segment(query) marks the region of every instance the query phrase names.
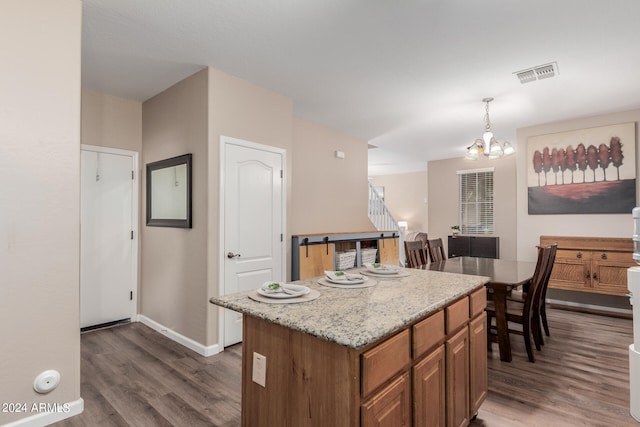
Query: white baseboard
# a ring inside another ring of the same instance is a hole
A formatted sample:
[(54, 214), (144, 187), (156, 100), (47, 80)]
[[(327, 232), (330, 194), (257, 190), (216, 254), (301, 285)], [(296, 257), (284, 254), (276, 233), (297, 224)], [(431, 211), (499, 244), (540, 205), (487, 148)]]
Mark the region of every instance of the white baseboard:
[(627, 309), (612, 307), (596, 305), (579, 303), (570, 301), (559, 300), (553, 299), (547, 299), (547, 303), (554, 304), (560, 306), (564, 306), (576, 308), (580, 308), (599, 311), (604, 312), (627, 314), (631, 315), (634, 311)]
[(3, 425), (3, 427), (40, 427), (52, 424), (80, 414), (84, 409), (84, 402), (82, 398), (75, 401), (62, 404), (55, 404), (51, 403), (45, 404), (35, 404), (31, 412), (37, 412), (36, 414), (25, 418), (8, 423)]
[(178, 333), (151, 319), (143, 315), (138, 315), (137, 320), (149, 327), (165, 335), (172, 340), (196, 352), (201, 355), (206, 357), (214, 355), (220, 352), (219, 346), (217, 344), (209, 346), (206, 346)]

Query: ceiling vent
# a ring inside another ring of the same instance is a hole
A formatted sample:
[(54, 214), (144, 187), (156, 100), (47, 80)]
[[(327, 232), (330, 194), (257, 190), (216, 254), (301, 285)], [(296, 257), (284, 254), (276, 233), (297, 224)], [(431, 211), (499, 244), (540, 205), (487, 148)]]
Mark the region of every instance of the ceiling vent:
[(538, 80), (554, 77), (555, 75), (559, 74), (557, 64), (556, 62), (551, 62), (553, 63), (546, 64), (523, 70), (514, 73), (518, 78), (522, 84), (527, 83)]
[(368, 149), (374, 149), (379, 147), (372, 144), (368, 143)]

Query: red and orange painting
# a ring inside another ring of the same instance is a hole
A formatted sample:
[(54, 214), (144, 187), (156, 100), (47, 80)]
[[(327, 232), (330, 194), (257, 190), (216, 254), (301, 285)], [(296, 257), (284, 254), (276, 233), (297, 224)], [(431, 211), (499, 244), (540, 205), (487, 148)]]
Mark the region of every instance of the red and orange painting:
[(528, 214), (583, 214), (630, 213), (636, 205), (635, 122), (531, 137), (528, 140), (527, 161), (528, 165)]

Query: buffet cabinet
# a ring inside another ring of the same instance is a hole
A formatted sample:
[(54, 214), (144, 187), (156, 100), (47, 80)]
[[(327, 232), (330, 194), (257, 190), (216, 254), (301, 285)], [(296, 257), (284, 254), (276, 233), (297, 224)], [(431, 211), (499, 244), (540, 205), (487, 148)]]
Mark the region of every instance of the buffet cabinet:
[[(292, 235), (292, 251), (291, 280), (301, 280), (324, 275), (324, 270), (341, 270), (360, 267), (366, 262), (379, 262), (385, 264), (399, 265), (399, 259), (400, 252), (398, 232), (394, 231), (380, 231), (376, 232), (352, 233), (332, 233), (297, 235)], [(342, 263), (346, 258), (348, 262), (346, 269)]]
[(498, 259), (499, 257), (499, 238), (497, 237), (481, 236), (458, 235), (454, 236), (448, 236), (448, 258), (465, 256), (491, 258)]
[(633, 242), (631, 238), (576, 237), (558, 236), (540, 236), (540, 245), (549, 245), (558, 242), (558, 250), (549, 283), (549, 288), (613, 295), (624, 296), (628, 293), (627, 284), (627, 268), (637, 265), (633, 259)]
[[(243, 364), (251, 363), (253, 352), (259, 350), (270, 359), (273, 368), (266, 371), (266, 383), (273, 385), (265, 389), (253, 383), (250, 375), (243, 375), (243, 426), (297, 425), (301, 426), (330, 425), (334, 427), (347, 426), (440, 426), (455, 427), (468, 425), (487, 395), (488, 383), (487, 379), (486, 292), (484, 287), (405, 327), (391, 336), (358, 350), (352, 349), (268, 322), (262, 319), (246, 316), (244, 323)], [(287, 393), (289, 405), (282, 407), (278, 405), (278, 391)], [(281, 339), (293, 343), (289, 350), (281, 345)], [(304, 403), (296, 402), (302, 395)]]

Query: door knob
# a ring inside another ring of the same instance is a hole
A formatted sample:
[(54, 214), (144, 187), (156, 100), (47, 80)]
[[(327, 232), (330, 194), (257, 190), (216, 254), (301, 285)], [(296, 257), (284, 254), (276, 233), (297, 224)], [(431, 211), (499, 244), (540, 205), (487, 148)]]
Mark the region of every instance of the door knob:
[(232, 259), (234, 258), (238, 258), (242, 255), (238, 254), (234, 254), (233, 252), (228, 252), (227, 254), (227, 258)]

